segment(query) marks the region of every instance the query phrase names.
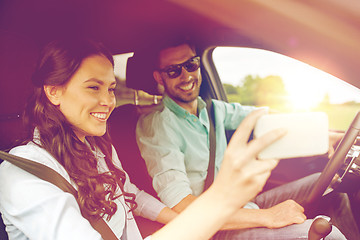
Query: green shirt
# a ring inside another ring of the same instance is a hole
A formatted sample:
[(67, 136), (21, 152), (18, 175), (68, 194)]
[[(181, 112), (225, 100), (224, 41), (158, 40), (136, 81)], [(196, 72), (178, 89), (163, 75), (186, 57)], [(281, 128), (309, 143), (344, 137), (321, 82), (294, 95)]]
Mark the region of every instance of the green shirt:
[[(198, 101), (198, 116), (191, 114), (177, 104), (168, 96), (164, 96), (163, 102), (154, 108), (150, 113), (142, 115), (138, 122), (136, 132), (137, 140), (142, 156), (145, 160), (149, 174), (153, 179), (153, 186), (158, 195), (163, 202), (170, 207), (172, 207), (179, 203), (183, 198), (190, 194), (197, 196), (203, 192), (205, 178), (206, 178), (209, 159), (209, 120), (205, 102), (199, 96)], [(220, 167), (227, 144), (225, 130), (234, 130), (249, 113), (255, 109), (255, 107), (242, 106), (237, 103), (228, 103), (212, 99), (214, 108), (216, 129), (216, 148), (215, 175)]]

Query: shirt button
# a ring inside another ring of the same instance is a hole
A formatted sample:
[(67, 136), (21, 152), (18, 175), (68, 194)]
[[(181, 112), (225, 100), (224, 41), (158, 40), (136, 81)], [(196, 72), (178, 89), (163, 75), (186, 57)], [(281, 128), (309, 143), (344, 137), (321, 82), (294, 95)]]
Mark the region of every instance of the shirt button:
[(197, 119), (195, 118), (192, 120), (195, 122), (197, 122)]

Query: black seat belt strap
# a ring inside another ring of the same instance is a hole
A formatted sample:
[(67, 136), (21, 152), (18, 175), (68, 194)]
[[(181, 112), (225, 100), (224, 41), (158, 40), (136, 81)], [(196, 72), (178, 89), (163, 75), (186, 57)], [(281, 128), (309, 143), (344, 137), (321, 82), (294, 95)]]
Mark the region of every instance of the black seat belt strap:
[[(20, 157), (13, 155), (3, 151), (0, 151), (0, 158), (7, 161), (28, 172), (36, 176), (45, 181), (47, 181), (55, 185), (64, 191), (70, 193), (77, 199), (77, 192), (75, 188), (63, 177), (59, 173), (52, 169), (42, 164)], [(104, 240), (118, 240), (118, 239), (107, 224), (102, 218), (95, 218), (91, 216), (87, 216), (83, 215), (90, 223), (95, 230), (99, 232)]]
[(207, 100), (207, 106), (206, 106), (209, 118), (210, 127), (209, 134), (209, 163), (208, 167), (207, 176), (205, 180), (204, 191), (209, 188), (212, 183), (213, 183), (215, 174), (215, 165), (216, 147), (216, 143), (215, 122), (215, 118), (214, 107), (211, 99), (210, 98), (208, 102)]

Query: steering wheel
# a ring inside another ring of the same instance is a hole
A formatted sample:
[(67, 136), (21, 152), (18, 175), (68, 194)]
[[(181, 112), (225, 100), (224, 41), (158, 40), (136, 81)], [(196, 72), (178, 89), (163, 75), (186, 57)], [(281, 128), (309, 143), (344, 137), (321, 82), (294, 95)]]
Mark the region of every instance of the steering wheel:
[[(336, 149), (334, 154), (325, 167), (321, 174), (310, 193), (307, 200), (307, 204), (311, 204), (322, 196), (327, 191), (332, 180), (335, 175), (340, 168), (344, 164), (344, 160), (349, 152), (359, 134), (360, 128), (360, 110), (356, 115), (346, 132), (343, 138)], [(345, 168), (345, 172), (343, 175), (347, 173), (353, 162), (354, 161), (350, 161)]]

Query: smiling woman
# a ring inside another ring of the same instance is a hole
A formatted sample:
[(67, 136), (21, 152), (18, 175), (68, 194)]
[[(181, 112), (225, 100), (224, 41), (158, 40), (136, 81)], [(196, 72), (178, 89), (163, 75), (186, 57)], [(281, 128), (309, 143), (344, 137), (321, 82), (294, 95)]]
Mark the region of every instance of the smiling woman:
[(114, 90), (116, 83), (112, 64), (105, 56), (95, 55), (87, 58), (82, 62), (79, 68), (65, 85), (44, 85), (45, 93), (53, 105), (58, 107), (73, 127), (76, 135), (81, 141), (85, 142), (85, 136), (101, 136), (105, 134), (106, 130), (106, 121), (115, 107), (115, 99)]
[[(42, 163), (56, 170), (78, 190), (77, 199), (70, 198), (61, 191), (56, 193), (52, 191), (52, 185), (33, 176), (25, 175), (12, 165), (7, 163), (1, 164), (1, 186), (0, 190), (2, 198), (0, 204), (5, 224), (9, 226), (8, 232), (10, 239), (20, 236), (36, 239), (40, 238), (39, 234), (48, 239), (64, 238), (93, 239), (100, 238), (99, 234), (92, 228), (82, 214), (94, 217), (104, 217), (109, 221), (112, 228), (115, 223), (119, 226), (113, 230), (116, 236), (123, 236), (123, 231), (134, 239), (142, 239), (131, 214), (127, 211), (135, 208), (144, 199), (144, 195), (135, 201), (135, 196), (143, 194), (136, 188), (132, 186), (118, 161), (113, 161), (117, 156), (109, 141), (107, 130), (106, 120), (115, 106), (115, 97), (113, 91), (115, 84), (112, 55), (103, 45), (86, 39), (71, 39), (61, 41), (54, 41), (45, 46), (32, 79), (35, 86), (34, 93), (28, 103), (25, 116), (28, 135), (26, 140), (27, 144), (12, 149), (10, 153)], [(26, 227), (30, 221), (40, 226), (46, 224), (41, 233), (31, 228)], [(30, 179), (38, 188), (28, 184), (15, 184), (26, 182)], [(80, 234), (66, 229), (71, 226), (79, 230)], [(164, 207), (160, 204), (155, 204), (156, 213)], [(15, 199), (28, 199), (27, 203), (19, 202)], [(69, 219), (63, 221), (62, 215), (70, 215)], [(16, 214), (7, 210), (14, 208), (18, 209)], [(35, 217), (43, 214), (50, 218), (42, 217)], [(37, 204), (41, 203), (41, 209), (36, 208)], [(17, 193), (14, 200), (13, 191)], [(29, 210), (22, 211), (23, 206)], [(8, 180), (13, 184), (5, 184)], [(53, 223), (48, 219), (56, 219)], [(131, 220), (125, 219), (126, 214)], [(15, 183), (11, 178), (16, 177)], [(13, 225), (24, 227), (18, 228)], [(130, 190), (125, 191), (125, 187)]]
[[(258, 111), (247, 118), (249, 124), (242, 126), (243, 130), (232, 139), (237, 143), (228, 148), (230, 153), (224, 159), (224, 165), (219, 172), (219, 176), (210, 188), (182, 214), (177, 213), (152, 196), (140, 190), (130, 182), (128, 175), (123, 169), (115, 149), (112, 145), (107, 130), (107, 120), (115, 106), (114, 90), (116, 83), (114, 73), (114, 64), (110, 53), (102, 44), (86, 39), (56, 40), (46, 45), (41, 55), (33, 77), (35, 87), (24, 114), (28, 135), (23, 144), (10, 150), (10, 154), (22, 157), (53, 169), (76, 190), (74, 195), (65, 192), (55, 186), (50, 176), (46, 181), (21, 169), (10, 162), (5, 162), (0, 165), (0, 210), (10, 239), (119, 239), (143, 239), (134, 218), (134, 214), (162, 223), (167, 223), (177, 216), (176, 220), (153, 235), (152, 239), (192, 239), (197, 240), (208, 239), (226, 222), (227, 218), (261, 190), (271, 171), (277, 164), (276, 160), (264, 161), (260, 162), (255, 160), (256, 151), (247, 147), (247, 140), (257, 119), (266, 112)], [(262, 149), (280, 137), (285, 133), (275, 131), (270, 135), (253, 144)], [(90, 219), (104, 219), (103, 225), (109, 225), (102, 232), (88, 221)], [(244, 147), (245, 154), (243, 159), (237, 158), (240, 144)], [(198, 65), (194, 68), (188, 68), (189, 71), (199, 69)], [(196, 226), (197, 222), (203, 222), (202, 226)], [(181, 84), (179, 91), (184, 88)], [(191, 55), (193, 51), (186, 52)]]

